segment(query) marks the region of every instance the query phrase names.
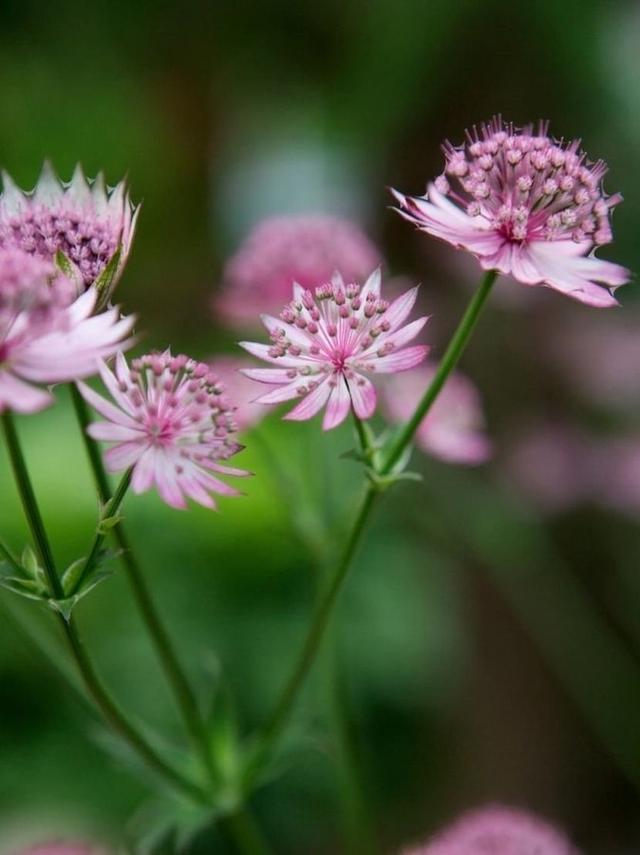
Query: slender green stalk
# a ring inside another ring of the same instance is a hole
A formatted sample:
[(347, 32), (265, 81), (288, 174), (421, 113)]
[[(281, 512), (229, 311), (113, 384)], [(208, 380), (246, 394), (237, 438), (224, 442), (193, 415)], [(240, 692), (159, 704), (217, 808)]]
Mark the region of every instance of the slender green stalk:
[(375, 820), (366, 796), (363, 772), (356, 731), (350, 712), (350, 699), (344, 672), (341, 665), (336, 635), (337, 626), (329, 634), (325, 659), (327, 688), (330, 718), (336, 752), (335, 763), (341, 796), (340, 800), (346, 839), (345, 849), (353, 855), (373, 855), (379, 851), (379, 846), (375, 838)]
[[(314, 662), (335, 603), (349, 571), (352, 560), (378, 493), (376, 485), (370, 484), (367, 488), (352, 527), (342, 556), (317, 607), (300, 654), (272, 715), (263, 731), (254, 766), (250, 775), (254, 774), (268, 758), (290, 714), (298, 694)], [(434, 378), (412, 416), (400, 431), (377, 475), (388, 475), (411, 441), (419, 425), (429, 410), (461, 356), (470, 338), (486, 300), (497, 277), (497, 271), (492, 270), (485, 273), (450, 342)], [(368, 449), (366, 434), (363, 425), (356, 420), (356, 428), (363, 449)]]
[(247, 809), (240, 809), (224, 819), (223, 823), (239, 852), (248, 855), (271, 855), (271, 849), (263, 837), (257, 824)]
[(341, 559), (334, 572), (323, 595), (319, 601), (308, 633), (291, 675), (276, 707), (262, 734), (256, 765), (258, 769), (267, 760), (288, 719), (299, 691), (313, 665), (335, 603), (343, 585), (377, 495), (376, 489), (370, 484), (364, 493)]
[(380, 474), (385, 475), (389, 474), (413, 438), (416, 431), (440, 392), (449, 376), (457, 364), (468, 343), (489, 294), (498, 274), (496, 270), (490, 270), (485, 273), (454, 334), (439, 365), (437, 372), (412, 416), (399, 432), (386, 457)]
[[(178, 788), (199, 801), (206, 801), (206, 793), (163, 760), (130, 722), (103, 687), (94, 669), (86, 649), (82, 643), (73, 618), (67, 620), (58, 612), (58, 619), (89, 694), (112, 727), (123, 736), (148, 765)], [(58, 575), (52, 552), (28, 472), (13, 420), (9, 411), (2, 414), (2, 423), (8, 451), (26, 517), (54, 597), (60, 599), (64, 597), (64, 591)]]
[[(107, 529), (102, 528), (99, 526), (96, 534), (89, 554), (74, 585), (72, 590), (67, 591), (67, 595), (71, 596), (77, 592), (81, 587), (85, 579), (91, 572), (97, 564), (103, 545), (108, 533)], [(130, 485), (133, 469), (129, 468), (125, 473), (118, 485), (113, 497), (107, 502), (101, 517), (102, 521), (113, 517), (117, 514), (123, 500)]]
[[(136, 604), (153, 644), (184, 721), (192, 742), (199, 754), (213, 785), (218, 780), (206, 727), (198, 708), (195, 696), (181, 666), (169, 636), (158, 614), (140, 568), (128, 540), (122, 521), (112, 531), (121, 552), (121, 557)], [(70, 384), (73, 404), (100, 500), (104, 503), (112, 502), (110, 487), (98, 445), (88, 434), (86, 430), (91, 420), (86, 404), (74, 384)]]
[(49, 583), (51, 594), (57, 599), (64, 599), (64, 591), (56, 571), (54, 559), (26, 465), (11, 412), (7, 410), (2, 415), (2, 426), (9, 457), (25, 514), (36, 548)]

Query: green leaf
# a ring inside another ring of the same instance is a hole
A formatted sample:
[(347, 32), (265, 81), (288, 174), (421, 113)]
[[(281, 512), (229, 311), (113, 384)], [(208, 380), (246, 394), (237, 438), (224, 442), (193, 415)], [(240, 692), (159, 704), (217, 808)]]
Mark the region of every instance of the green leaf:
[(125, 518), (121, 515), (116, 515), (103, 518), (99, 521), (96, 531), (101, 535), (106, 535)]
[(75, 263), (62, 251), (58, 250), (55, 255), (54, 259), (56, 265), (65, 276), (74, 284), (78, 295), (82, 294), (85, 289), (84, 277)]
[(119, 266), (122, 253), (122, 244), (120, 244), (94, 283), (99, 296), (98, 303), (100, 308), (104, 307), (109, 298), (112, 288)]
[(67, 623), (70, 619), (73, 609), (80, 598), (78, 594), (73, 596), (62, 600), (57, 600), (52, 598), (47, 601), (50, 608), (62, 615)]
[(64, 572), (61, 579), (62, 586), (65, 593), (68, 593), (75, 588), (86, 562), (86, 558), (82, 557), (70, 564)]
[(30, 545), (26, 545), (22, 551), (21, 562), (22, 567), (28, 576), (33, 579), (37, 579), (41, 570), (37, 557), (33, 549)]

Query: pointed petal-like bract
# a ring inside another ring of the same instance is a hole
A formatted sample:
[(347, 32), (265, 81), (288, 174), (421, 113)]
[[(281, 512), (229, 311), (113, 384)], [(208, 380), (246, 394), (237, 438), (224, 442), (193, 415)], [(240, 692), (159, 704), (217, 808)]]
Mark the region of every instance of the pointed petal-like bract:
[(118, 251), (117, 264), (110, 278), (110, 291), (101, 301), (99, 308), (104, 307), (123, 270), (131, 247), (140, 206), (132, 206), (124, 180), (113, 188), (106, 187), (102, 172), (93, 180), (88, 180), (81, 166), (77, 164), (70, 182), (66, 183), (60, 180), (50, 163), (46, 161), (33, 191), (23, 191), (3, 172), (3, 190), (0, 196), (0, 248), (16, 248), (50, 261), (63, 254), (67, 265), (73, 265), (85, 288), (95, 283)]
[(244, 370), (247, 376), (269, 385), (269, 390), (255, 400), (264, 404), (274, 404), (300, 397), (301, 401), (285, 418), (299, 420), (311, 418), (327, 405), (322, 427), (327, 431), (343, 423), (351, 408), (361, 420), (373, 416), (376, 404), (376, 391), (365, 374), (392, 373), (414, 367), (425, 358), (429, 348), (423, 345), (403, 346), (419, 333), (427, 319), (421, 318), (404, 325), (416, 301), (417, 289), (411, 289), (390, 304), (381, 298), (381, 272), (377, 268), (362, 285), (346, 282), (337, 271), (328, 284), (321, 284), (312, 292), (297, 284), (293, 286), (293, 301), (284, 308), (279, 318), (263, 314), (262, 320), (271, 338), (271, 345), (243, 342), (242, 346), (255, 356), (277, 366), (272, 369)]
[(422, 230), (476, 256), (484, 269), (498, 271), (528, 285), (540, 285), (554, 289), (590, 306), (609, 307), (617, 305), (613, 291), (630, 280), (630, 270), (596, 258), (595, 249), (612, 241), (610, 212), (623, 198), (619, 195), (607, 196), (602, 189), (602, 180), (607, 168), (603, 161), (589, 162), (576, 141), (558, 141), (549, 136), (544, 122), (535, 133), (531, 125), (520, 130), (498, 118), (467, 135), (467, 142), (459, 147), (445, 143), (445, 172), (429, 185), (425, 197), (411, 197), (392, 190), (401, 216)]
[(105, 399), (85, 384), (77, 384), (84, 398), (106, 421), (94, 423), (87, 429), (93, 438), (116, 443), (105, 453), (105, 462), (109, 471), (121, 471), (133, 466), (132, 491), (139, 493), (155, 488), (165, 503), (175, 508), (185, 508), (189, 498), (208, 508), (216, 508), (211, 494), (238, 496), (239, 492), (212, 475), (211, 471), (234, 476), (250, 474), (221, 464), (242, 448), (234, 439), (236, 427), (233, 407), (227, 398), (225, 386), (211, 367), (182, 355), (173, 357), (169, 351), (145, 355), (132, 361), (131, 370), (121, 355), (117, 358), (115, 373), (103, 363), (99, 371), (114, 401)]

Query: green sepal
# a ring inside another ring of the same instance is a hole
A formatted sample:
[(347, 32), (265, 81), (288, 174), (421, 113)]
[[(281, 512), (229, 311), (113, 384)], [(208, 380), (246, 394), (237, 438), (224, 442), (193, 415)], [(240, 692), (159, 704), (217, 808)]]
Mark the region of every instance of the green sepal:
[(82, 557), (71, 563), (64, 572), (61, 578), (61, 582), (64, 592), (67, 594), (74, 589), (80, 577), (86, 562), (86, 558)]
[(70, 280), (74, 283), (78, 295), (82, 294), (85, 289), (84, 277), (75, 263), (61, 250), (57, 250), (54, 259), (56, 265), (61, 272)]
[(117, 515), (101, 518), (96, 528), (96, 532), (101, 535), (106, 535), (125, 518), (122, 515), (116, 514)]
[(122, 244), (120, 244), (96, 280), (94, 284), (98, 294), (98, 308), (103, 309), (109, 299), (115, 279), (119, 267), (122, 254)]
[(23, 549), (20, 561), (22, 568), (28, 577), (35, 580), (41, 578), (42, 574), (42, 568), (40, 567), (38, 559), (32, 547), (27, 544)]

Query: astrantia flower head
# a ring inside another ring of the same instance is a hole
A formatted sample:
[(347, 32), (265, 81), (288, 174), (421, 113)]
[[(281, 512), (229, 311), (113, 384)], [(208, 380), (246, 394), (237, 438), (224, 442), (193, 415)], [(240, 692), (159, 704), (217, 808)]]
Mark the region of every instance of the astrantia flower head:
[(129, 253), (139, 209), (132, 205), (124, 180), (112, 188), (107, 187), (101, 174), (91, 181), (86, 178), (81, 167), (77, 165), (70, 183), (62, 183), (49, 164), (45, 164), (34, 191), (22, 191), (7, 174), (3, 172), (3, 191), (0, 195), (0, 248), (14, 247), (48, 260), (53, 260), (57, 252), (62, 252), (78, 268), (80, 281), (87, 287), (97, 280), (116, 252), (120, 250), (116, 267), (110, 281), (110, 290), (114, 287), (121, 273)]
[(80, 379), (96, 372), (98, 358), (110, 356), (127, 345), (134, 318), (121, 319), (117, 308), (110, 309), (98, 316), (91, 317), (98, 297), (94, 286), (72, 302), (74, 286), (52, 263), (29, 255), (18, 249), (0, 250), (0, 412), (9, 409), (24, 413), (32, 413), (46, 407), (53, 400), (50, 393), (31, 384), (36, 383), (47, 384)]
[(83, 396), (106, 420), (91, 424), (87, 431), (95, 439), (116, 443), (104, 454), (108, 470), (115, 472), (133, 467), (131, 486), (134, 492), (141, 493), (155, 487), (165, 502), (174, 508), (185, 508), (187, 497), (207, 507), (216, 507), (210, 492), (233, 497), (240, 494), (211, 473), (246, 477), (247, 472), (221, 464), (243, 448), (233, 437), (236, 429), (232, 406), (218, 377), (208, 365), (181, 355), (173, 357), (167, 350), (162, 353), (152, 353), (133, 360), (130, 367), (120, 353), (113, 372), (103, 363), (100, 368), (101, 378), (113, 399), (113, 403), (100, 396), (84, 384), (78, 384)]
[[(479, 392), (468, 378), (458, 373), (453, 373), (416, 431), (415, 441), (424, 451), (446, 462), (473, 465), (485, 462), (491, 454), (491, 444), (484, 431), (484, 419)], [(433, 379), (437, 366), (429, 364), (395, 377), (383, 386), (383, 403), (393, 422), (404, 422), (410, 418), (423, 395)]]
[(276, 386), (274, 390), (257, 399), (258, 403), (273, 404), (297, 398), (303, 399), (285, 418), (295, 420), (309, 419), (327, 405), (323, 423), (324, 430), (336, 427), (347, 417), (351, 406), (360, 419), (370, 419), (376, 407), (376, 390), (366, 374), (393, 373), (411, 368), (420, 363), (429, 351), (425, 345), (405, 347), (421, 330), (428, 318), (423, 317), (404, 326), (417, 298), (417, 288), (410, 289), (390, 304), (380, 297), (381, 273), (377, 269), (362, 286), (354, 283), (346, 284), (338, 273), (330, 283), (308, 291), (296, 282), (293, 287), (293, 301), (284, 308), (279, 319), (265, 314), (262, 320), (271, 337), (271, 345), (242, 342), (242, 346), (255, 356), (279, 366), (271, 369), (250, 369), (243, 372), (252, 379)]
[(497, 270), (525, 284), (548, 286), (591, 306), (604, 307), (618, 304), (612, 292), (631, 278), (627, 268), (594, 257), (594, 248), (612, 241), (610, 213), (622, 198), (618, 193), (607, 197), (602, 188), (602, 179), (608, 168), (603, 161), (590, 162), (576, 141), (558, 141), (549, 136), (546, 123), (541, 123), (536, 133), (531, 125), (520, 129), (495, 117), (490, 123), (468, 134), (466, 143), (457, 147), (449, 143), (444, 144), (445, 172), (429, 185), (426, 197), (409, 197), (393, 190), (401, 215), (427, 233), (475, 254), (483, 268)]
[(578, 855), (577, 851), (563, 834), (547, 823), (523, 811), (498, 806), (477, 810), (464, 816), (426, 845), (406, 852), (405, 855)]
[(290, 296), (292, 284), (296, 281), (305, 288), (313, 288), (320, 283), (329, 281), (335, 270), (340, 270), (346, 280), (362, 283), (372, 269), (381, 262), (381, 254), (360, 228), (347, 220), (324, 215), (303, 215), (268, 218), (257, 225), (227, 264), (224, 273), (224, 290), (215, 301), (215, 308), (231, 323), (240, 327), (253, 324), (261, 312), (275, 313)]

